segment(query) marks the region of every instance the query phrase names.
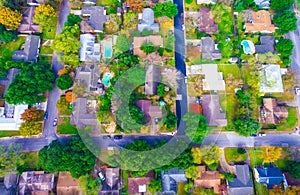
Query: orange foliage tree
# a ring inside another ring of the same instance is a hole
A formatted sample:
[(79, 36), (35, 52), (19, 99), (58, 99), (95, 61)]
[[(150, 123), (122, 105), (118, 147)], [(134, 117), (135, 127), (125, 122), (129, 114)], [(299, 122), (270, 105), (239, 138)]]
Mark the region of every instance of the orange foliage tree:
[(25, 110), (24, 113), (21, 114), (21, 119), (27, 121), (39, 121), (43, 120), (44, 111), (42, 110), (37, 110), (37, 108), (36, 107), (32, 107), (30, 108)]
[(75, 96), (71, 91), (69, 92), (67, 92), (65, 97), (67, 102), (69, 103), (74, 101), (73, 100), (75, 99), (74, 95)]
[(62, 69), (58, 71), (58, 75), (60, 76), (67, 73), (67, 71), (64, 67), (64, 69)]

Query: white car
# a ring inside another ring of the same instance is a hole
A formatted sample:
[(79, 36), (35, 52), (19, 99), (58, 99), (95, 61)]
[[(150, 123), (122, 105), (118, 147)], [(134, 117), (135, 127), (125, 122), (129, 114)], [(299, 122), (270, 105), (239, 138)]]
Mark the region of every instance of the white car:
[(106, 179), (106, 178), (103, 172), (101, 171), (99, 171), (98, 173), (98, 177), (102, 180), (100, 181), (105, 181)]
[(300, 87), (294, 87), (295, 93), (296, 95), (300, 95)]
[(185, 25), (183, 23), (182, 28), (183, 32), (185, 29)]
[(187, 84), (188, 83), (188, 79), (186, 75), (184, 78), (184, 83)]
[(259, 138), (260, 137), (262, 137), (266, 136), (266, 134), (262, 132), (260, 133), (258, 133)]

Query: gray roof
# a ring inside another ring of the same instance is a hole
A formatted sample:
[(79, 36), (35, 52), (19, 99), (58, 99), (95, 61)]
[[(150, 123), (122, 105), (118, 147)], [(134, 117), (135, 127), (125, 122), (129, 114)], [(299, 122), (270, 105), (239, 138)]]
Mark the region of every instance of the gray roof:
[(101, 6), (90, 6), (88, 7), (86, 6), (82, 8), (82, 15), (90, 16), (88, 20), (87, 21), (90, 26), (96, 31), (103, 31), (103, 27), (105, 22), (107, 21), (107, 17), (105, 14), (105, 8)]
[(157, 87), (160, 81), (160, 67), (155, 65), (150, 65), (146, 67), (146, 71), (145, 86), (145, 94), (148, 95), (156, 95), (157, 91)]
[(222, 57), (221, 51), (215, 49), (215, 41), (210, 37), (202, 37), (201, 40), (201, 46), (202, 58), (205, 59), (221, 59)]
[(254, 0), (254, 1), (259, 7), (259, 8), (263, 9), (267, 9), (270, 8), (270, 0)]
[(102, 189), (100, 193), (102, 195), (106, 194), (113, 195), (118, 195), (119, 193), (119, 187), (120, 177), (119, 179), (120, 173), (120, 169), (118, 168), (106, 168), (105, 170), (106, 182), (102, 187)]
[(275, 41), (275, 37), (271, 36), (260, 36), (260, 40), (261, 44), (259, 45), (255, 45), (255, 47), (256, 53), (263, 54), (270, 52), (274, 53), (275, 52), (274, 47)]
[(6, 173), (4, 177), (4, 181), (2, 182), (0, 182), (0, 194), (3, 195), (9, 195), (16, 194), (17, 185), (18, 179), (19, 178), (17, 173)]
[(186, 179), (185, 172), (176, 168), (175, 168), (169, 170), (164, 172), (164, 171), (161, 172), (162, 184), (162, 194), (165, 195), (173, 194), (177, 194), (177, 183), (183, 182), (187, 182), (187, 177)]
[(286, 183), (286, 180), (284, 176), (280, 170), (278, 169), (280, 168), (275, 167), (269, 168), (270, 167), (266, 168), (255, 168), (255, 170), (258, 174), (259, 181), (258, 182), (262, 184), (267, 184), (267, 186), (269, 189), (273, 188), (274, 184), (275, 185), (283, 183)]
[(44, 0), (27, 0), (27, 4), (44, 4)]
[(98, 87), (98, 83), (100, 76), (101, 73), (100, 72), (97, 65), (86, 65), (78, 67), (76, 71), (76, 75), (75, 79), (83, 81), (83, 83), (87, 86), (86, 91), (88, 92), (92, 91), (96, 91)]
[(229, 195), (252, 195), (253, 193), (253, 186), (252, 181), (250, 177), (249, 169), (248, 165), (235, 165), (235, 169), (236, 177), (233, 182), (228, 182), (228, 191)]
[(35, 35), (28, 35), (26, 38), (24, 49), (24, 50), (15, 50), (12, 56), (12, 60), (15, 61), (33, 62), (37, 62), (39, 52), (40, 42), (40, 37)]
[(217, 94), (213, 94), (209, 95), (203, 95), (202, 98), (203, 113), (206, 118), (206, 122), (207, 121), (209, 126), (227, 126), (227, 121), (226, 114), (223, 112), (222, 111), (220, 106), (219, 97)]
[(36, 7), (28, 7), (22, 16), (22, 19), (20, 24), (17, 30), (21, 33), (39, 33), (40, 31), (38, 24), (34, 23), (33, 20), (33, 15), (34, 17)]
[(155, 32), (159, 32), (159, 24), (154, 22), (154, 13), (152, 9), (150, 8), (145, 8), (142, 13), (142, 19), (139, 21), (138, 28), (139, 31), (143, 31), (145, 29), (149, 30), (153, 30)]
[(97, 1), (98, 0), (83, 0), (83, 3), (86, 4), (94, 4), (95, 5)]

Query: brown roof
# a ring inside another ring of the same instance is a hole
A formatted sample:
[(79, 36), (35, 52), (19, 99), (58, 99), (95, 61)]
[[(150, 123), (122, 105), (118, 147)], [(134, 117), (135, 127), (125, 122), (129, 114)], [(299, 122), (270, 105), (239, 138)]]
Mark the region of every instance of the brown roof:
[(263, 118), (267, 124), (278, 124), (280, 120), (280, 119), (287, 118), (288, 116), (288, 111), (286, 107), (282, 106), (278, 106), (275, 98), (263, 98), (263, 109), (262, 107), (263, 114)]
[(213, 16), (210, 11), (212, 10), (209, 8), (201, 8), (200, 11), (200, 19), (199, 26), (198, 28), (199, 32), (205, 32), (209, 34), (214, 34), (212, 33), (218, 32), (218, 26), (219, 25), (215, 24)]
[(73, 178), (70, 173), (71, 172), (59, 172), (57, 187), (57, 195), (77, 195), (81, 194), (81, 191), (80, 186), (78, 180)]
[(198, 166), (198, 168), (200, 172), (200, 176), (194, 181), (194, 185), (195, 187), (199, 187), (208, 189), (212, 188), (214, 189), (214, 193), (219, 193), (219, 189), (221, 182), (220, 176), (218, 171), (206, 171), (206, 167), (204, 166)]
[(146, 56), (146, 54), (141, 50), (140, 49), (141, 45), (145, 42), (152, 42), (156, 48), (157, 47), (163, 45), (163, 40), (161, 36), (159, 35), (149, 35), (151, 36), (139, 37), (134, 37), (133, 41), (134, 49), (134, 54), (140, 56), (141, 58), (145, 58)]
[(27, 9), (22, 16), (22, 19), (20, 24), (18, 28), (18, 32), (25, 33), (31, 33), (40, 32), (39, 26), (35, 23), (33, 21), (33, 15), (34, 17), (36, 7), (28, 7)]
[(137, 194), (142, 193), (139, 191), (139, 187), (143, 186), (147, 185), (146, 186), (150, 184), (150, 180), (153, 179), (154, 174), (153, 171), (151, 171), (147, 173), (145, 177), (139, 177), (133, 178), (129, 173), (128, 182), (128, 193), (131, 194)]
[(250, 23), (246, 23), (245, 25), (246, 29), (246, 32), (256, 32), (271, 33), (275, 32), (275, 25), (272, 24), (271, 21), (270, 13), (268, 11), (264, 10), (261, 10), (257, 12), (252, 11), (252, 20)]
[(136, 106), (140, 108), (143, 113), (144, 113), (147, 120), (146, 125), (150, 123), (151, 122), (151, 118), (161, 118), (162, 116), (162, 111), (160, 107), (161, 106), (153, 106), (151, 100), (138, 100), (135, 104)]

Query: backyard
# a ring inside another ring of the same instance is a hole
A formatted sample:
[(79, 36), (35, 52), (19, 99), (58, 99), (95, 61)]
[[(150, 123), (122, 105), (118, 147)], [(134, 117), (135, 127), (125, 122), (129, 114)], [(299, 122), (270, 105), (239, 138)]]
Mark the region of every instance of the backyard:
[(41, 36), (42, 39), (46, 39), (46, 40), (50, 39), (54, 39), (56, 35), (56, 29), (58, 18), (59, 17), (55, 17), (53, 21), (50, 22), (52, 23), (47, 26), (49, 27), (45, 29)]
[(11, 58), (14, 51), (20, 49), (21, 47), (25, 42), (26, 37), (24, 36), (19, 36), (17, 40), (16, 41), (8, 42), (10, 43), (5, 43), (0, 46), (0, 58), (12, 59)]
[(293, 131), (295, 127), (296, 125), (297, 127), (298, 122), (297, 113), (297, 109), (293, 107), (289, 107), (287, 108), (288, 110), (288, 118), (286, 119), (282, 119), (278, 125), (277, 124), (276, 130), (279, 131)]
[(40, 51), (40, 55), (45, 54), (52, 54), (53, 53), (53, 49), (49, 46), (41, 46)]
[(247, 154), (245, 150), (246, 149), (240, 148), (225, 148), (225, 156), (226, 160), (228, 163), (235, 162), (241, 162), (246, 160), (247, 158)]
[(37, 164), (38, 160), (38, 152), (25, 152), (21, 154), (21, 158), (24, 164), (20, 165), (18, 168), (19, 173), (26, 171), (29, 171), (38, 170)]
[(222, 110), (222, 111), (226, 112), (226, 113), (228, 124), (226, 128), (223, 129), (226, 131), (234, 130), (233, 129), (233, 122), (235, 118), (235, 114), (237, 109), (237, 99), (235, 94), (227, 94), (221, 93), (223, 94), (219, 94), (220, 103)]
[(59, 123), (57, 127), (57, 133), (60, 134), (78, 134), (77, 127), (76, 129), (75, 125), (71, 125), (70, 122), (70, 118), (68, 117), (60, 117), (59, 119)]

